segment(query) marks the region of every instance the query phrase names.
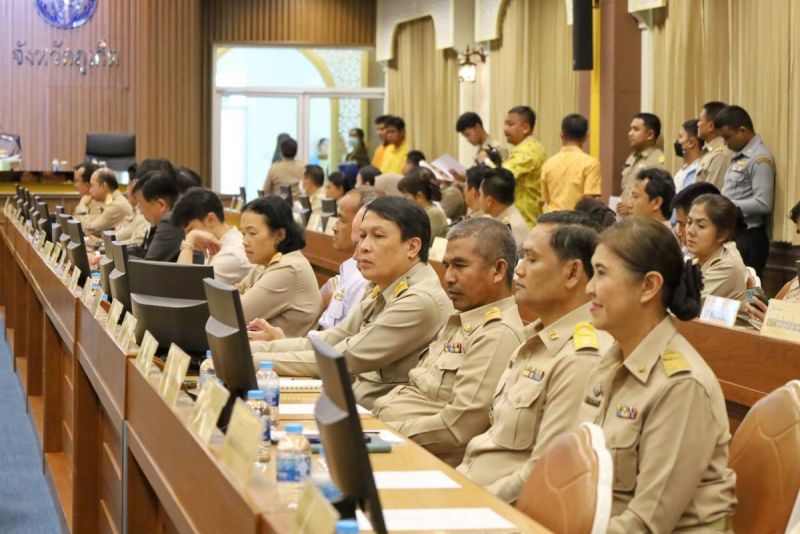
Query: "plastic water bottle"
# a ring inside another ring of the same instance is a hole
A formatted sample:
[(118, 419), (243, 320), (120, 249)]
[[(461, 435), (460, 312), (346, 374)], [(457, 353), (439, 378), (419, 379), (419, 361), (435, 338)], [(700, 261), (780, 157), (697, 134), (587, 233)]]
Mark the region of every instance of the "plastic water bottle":
[(319, 455), (312, 465), (312, 471), (311, 475), (313, 483), (321, 492), (328, 501), (335, 502), (340, 500), (342, 496), (340, 491), (331, 478), (329, 468), (324, 455), (324, 449), (320, 445)]
[(357, 520), (351, 519), (343, 519), (337, 521), (335, 530), (336, 534), (358, 534), (359, 530)]
[(259, 368), (256, 377), (259, 389), (265, 393), (265, 399), (270, 408), (270, 422), (273, 428), (277, 428), (279, 421), (280, 387), (280, 379), (273, 367), (273, 362), (269, 361), (260, 361)]
[(51, 163), (51, 167), (53, 172), (59, 172), (60, 170), (60, 160), (56, 157), (54, 157)]
[(291, 508), (296, 508), (303, 490), (303, 485), (306, 479), (310, 476), (311, 462), (310, 444), (302, 434), (303, 426), (299, 424), (287, 424), (286, 429), (286, 434), (279, 442), (277, 448), (277, 476), (278, 492), (282, 503)]
[(205, 383), (210, 379), (216, 379), (216, 375), (211, 351), (207, 349), (204, 361), (201, 364), (199, 368), (198, 388), (202, 388)]
[(269, 420), (269, 408), (264, 399), (264, 392), (260, 390), (252, 390), (248, 391), (247, 405), (261, 420), (264, 425), (264, 433), (259, 447), (256, 467), (263, 471), (267, 471), (271, 457), (271, 430)]

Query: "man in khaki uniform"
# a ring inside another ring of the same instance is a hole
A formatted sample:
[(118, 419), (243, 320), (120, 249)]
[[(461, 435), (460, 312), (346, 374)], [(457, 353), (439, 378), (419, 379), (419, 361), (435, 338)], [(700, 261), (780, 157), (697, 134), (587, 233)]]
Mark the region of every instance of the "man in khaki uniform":
[(592, 272), (590, 261), (598, 235), (594, 230), (580, 225), (563, 223), (579, 220), (571, 214), (553, 212), (541, 216), (525, 243), (524, 256), (516, 270), (516, 301), (541, 317), (525, 329), (526, 341), (514, 353), (494, 392), (489, 429), (469, 442), (459, 471), (507, 502), (514, 502), (540, 455), (553, 438), (570, 429), (576, 424), (584, 390), (603, 352), (612, 344), (612, 338), (592, 326), (585, 289)]
[(707, 102), (701, 109), (698, 118), (698, 136), (705, 142), (694, 182), (708, 182), (721, 190), (724, 184), (725, 174), (730, 164), (732, 153), (725, 145), (724, 140), (714, 125), (714, 119), (719, 112), (727, 106), (721, 102)]
[(299, 185), (302, 179), (304, 166), (295, 159), (298, 149), (297, 143), (294, 139), (288, 138), (280, 142), (279, 149), (281, 155), (281, 159), (271, 165), (262, 187), (266, 196), (280, 194), (280, 187), (283, 183), (291, 185), (292, 198), (296, 201), (299, 195)]
[(702, 357), (678, 332), (671, 318), (667, 315), (624, 360), (620, 345), (615, 344), (603, 357), (597, 374), (588, 386), (580, 411), (580, 420), (591, 421), (601, 426), (614, 463), (612, 517), (608, 529), (608, 533), (649, 532), (669, 532), (684, 528), (699, 532), (725, 531), (727, 518), (732, 515), (735, 503), (735, 473), (727, 467), (730, 433), (724, 398), (717, 379)]
[(73, 218), (84, 224), (87, 217), (99, 215), (102, 211), (102, 203), (93, 199), (90, 193), (90, 177), (100, 168), (96, 165), (88, 161), (77, 165), (74, 169), (74, 179), (73, 184), (80, 197), (79, 202), (72, 214)]
[(480, 194), (479, 199), (481, 212), (509, 226), (520, 254), (529, 231), (528, 224), (516, 206), (515, 201), (516, 181), (510, 171), (504, 168), (485, 169), (483, 179), (480, 185)]
[(660, 120), (656, 115), (649, 113), (639, 113), (632, 120), (628, 134), (628, 141), (633, 151), (626, 160), (621, 175), (621, 199), (617, 209), (619, 215), (630, 215), (632, 208), (631, 202), (635, 179), (639, 171), (647, 167), (665, 168), (665, 157), (662, 151), (656, 147), (660, 134), (661, 128)]
[[(412, 202), (396, 197), (382, 197), (369, 204), (361, 226), (361, 240), (356, 250), (356, 258), (363, 276), (375, 285), (373, 289), (342, 323), (319, 334), (318, 338), (333, 346), (346, 357), (349, 370), (355, 377), (353, 387), (357, 402), (370, 409), (375, 399), (387, 393), (397, 385), (408, 383), (408, 373), (415, 366), (452, 311), (452, 306), (427, 258), (431, 240), (430, 222), (422, 209)], [(284, 335), (279, 330), (267, 328), (251, 334), (251, 348), (256, 360), (273, 360), (279, 376), (316, 376), (317, 372), (313, 350), (307, 338), (281, 339)]]
[(506, 365), (509, 356), (523, 340), (523, 325), (511, 292), (513, 269), (517, 262), (516, 245), (506, 226), (489, 218), (477, 218), (461, 222), (449, 232), (447, 249), (443, 262), (446, 268), (444, 283), (457, 311), (451, 315), (419, 365), (409, 372), (409, 385), (398, 386), (374, 403), (373, 414), (454, 467), (460, 463), (466, 445), (472, 437), (485, 430), (488, 425), (489, 406), (495, 386)]
[(84, 231), (87, 235), (97, 235), (104, 230), (112, 229), (124, 221), (126, 217), (132, 214), (132, 207), (126, 198), (119, 190), (115, 173), (111, 169), (101, 168), (94, 172), (90, 180), (90, 194), (94, 200), (101, 203), (101, 210), (99, 214), (86, 216), (82, 224)]

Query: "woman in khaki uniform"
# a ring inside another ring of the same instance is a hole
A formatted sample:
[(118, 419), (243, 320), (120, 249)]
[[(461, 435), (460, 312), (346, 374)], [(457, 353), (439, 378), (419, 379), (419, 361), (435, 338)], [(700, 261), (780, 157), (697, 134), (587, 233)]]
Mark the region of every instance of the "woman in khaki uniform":
[(728, 467), (730, 433), (724, 398), (717, 379), (700, 354), (678, 332), (668, 309), (682, 321), (696, 317), (701, 307), (697, 267), (683, 261), (679, 245), (669, 230), (657, 222), (636, 217), (623, 220), (603, 233), (592, 260), (595, 274), (586, 289), (591, 298), (590, 308), (596, 327), (608, 331), (617, 341), (602, 358), (596, 378), (589, 383), (579, 417), (602, 426), (614, 463), (612, 515), (608, 533), (693, 531), (728, 531), (735, 503), (735, 475)]
[(426, 213), (430, 221), (432, 238), (438, 237), (445, 238), (448, 230), (448, 223), (447, 218), (443, 210), (432, 202), (442, 200), (442, 192), (431, 171), (423, 167), (416, 167), (411, 170), (398, 182), (397, 187), (401, 194), (407, 199), (419, 205)]
[(251, 321), (258, 318), (267, 320), (271, 325), (283, 329), (287, 336), (298, 337), (305, 336), (315, 325), (322, 311), (322, 300), (312, 266), (300, 251), (305, 245), (302, 229), (294, 222), (290, 209), (280, 197), (272, 196), (253, 201), (244, 206), (240, 224), (244, 234), (243, 244), (248, 258), (254, 267), (237, 286), (242, 296), (241, 300), (245, 321)]

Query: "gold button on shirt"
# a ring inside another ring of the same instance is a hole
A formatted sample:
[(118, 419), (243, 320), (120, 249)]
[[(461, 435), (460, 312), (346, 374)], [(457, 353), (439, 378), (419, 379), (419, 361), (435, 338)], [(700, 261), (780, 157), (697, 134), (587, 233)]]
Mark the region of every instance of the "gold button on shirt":
[(523, 325), (513, 296), (469, 311), (452, 314), (419, 365), (409, 372), (409, 385), (395, 387), (390, 393), (377, 399), (372, 412), (379, 418), (451, 465), (458, 465), (463, 456), (464, 448), (470, 439), (487, 428), (489, 423), (489, 408), (496, 385), (507, 364), (510, 355), (524, 340)]
[(612, 516), (608, 533), (649, 532), (671, 532), (676, 529), (708, 529), (723, 517), (733, 514), (735, 475), (728, 467), (730, 435), (724, 398), (716, 378), (701, 356), (677, 331), (671, 319), (667, 316), (623, 362), (620, 346), (616, 344), (603, 356), (597, 375), (587, 387), (579, 418), (602, 426), (614, 466)]
[(604, 332), (591, 330), (596, 336), (596, 348), (581, 343), (574, 335), (577, 326), (592, 320), (587, 305), (577, 308), (546, 328), (538, 321), (525, 328), (526, 340), (514, 353), (496, 388), (491, 408), (491, 425), (488, 430), (472, 439), (467, 446), (463, 461), (456, 469), (507, 502), (515, 501), (536, 460), (552, 438), (574, 427), (583, 397), (583, 391), (599, 361), (601, 352), (612, 345), (612, 339)]

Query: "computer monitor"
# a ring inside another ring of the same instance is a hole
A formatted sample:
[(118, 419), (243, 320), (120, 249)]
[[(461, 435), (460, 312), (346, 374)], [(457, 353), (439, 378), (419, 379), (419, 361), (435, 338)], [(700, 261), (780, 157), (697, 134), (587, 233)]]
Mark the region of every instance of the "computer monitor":
[(202, 334), (209, 316), (203, 280), (214, 276), (213, 266), (192, 265), (130, 259), (127, 265), (127, 270), (132, 312), (137, 319), (136, 340), (140, 342), (145, 331), (149, 331), (159, 342), (161, 348), (167, 349), (173, 342), (199, 361), (208, 349), (207, 339)]
[(351, 384), (351, 379), (344, 356), (324, 342), (316, 338), (311, 338), (319, 374), (323, 384), (323, 389), (315, 405), (314, 413), (332, 479), (343, 495), (342, 501), (334, 504), (343, 517), (355, 517), (355, 507), (360, 508), (369, 518), (376, 533), (386, 533), (380, 500), (375, 483)]
[(212, 278), (208, 278), (203, 281), (210, 315), (205, 326), (205, 330), (217, 377), (225, 384), (231, 395), (219, 418), (218, 425), (222, 430), (226, 428), (236, 397), (246, 398), (247, 391), (258, 387), (245, 322), (238, 290), (233, 287), (217, 281)]
[(52, 225), (47, 204), (44, 202), (37, 202), (37, 210), (39, 213), (39, 227), (40, 231), (44, 232), (46, 240), (52, 240)]
[(113, 230), (106, 230), (102, 232), (103, 248), (104, 254), (101, 258), (99, 264), (99, 270), (101, 274), (101, 287), (104, 294), (110, 294), (110, 286), (109, 277), (114, 267), (114, 262), (112, 250), (112, 244), (115, 239), (115, 234)]
[(107, 254), (111, 255), (113, 268), (109, 274), (108, 279), (109, 291), (105, 294), (109, 295), (121, 303), (125, 312), (132, 312), (130, 292), (127, 273), (128, 257), (127, 246), (121, 242), (113, 241), (107, 249)]
[(240, 186), (239, 189), (239, 197), (240, 197), (242, 201), (242, 205), (244, 205), (247, 201), (246, 187)]
[(293, 205), (292, 191), (291, 184), (280, 184), (280, 190), (279, 195), (287, 204), (291, 209)]
[(323, 231), (327, 229), (328, 220), (333, 217), (337, 217), (338, 214), (336, 200), (334, 199), (322, 199), (322, 204), (321, 219)]
[(308, 223), (312, 212), (310, 200), (307, 195), (300, 195), (298, 199), (301, 208), (298, 213), (299, 213), (302, 219), (302, 224), (304, 228)]
[(56, 242), (54, 239), (54, 243), (61, 243), (65, 249), (70, 241), (70, 237), (68, 233), (68, 221), (72, 220), (71, 215), (65, 214), (59, 214), (57, 217), (57, 222), (60, 227), (60, 232)]
[(62, 205), (56, 205), (55, 208), (56, 214), (64, 214), (65, 212), (65, 207)]
[(86, 278), (91, 276), (91, 270), (81, 225), (79, 221), (72, 219), (67, 222), (67, 231), (69, 239), (67, 246), (67, 255), (72, 264), (80, 270), (80, 274), (78, 282), (81, 287), (85, 284)]

